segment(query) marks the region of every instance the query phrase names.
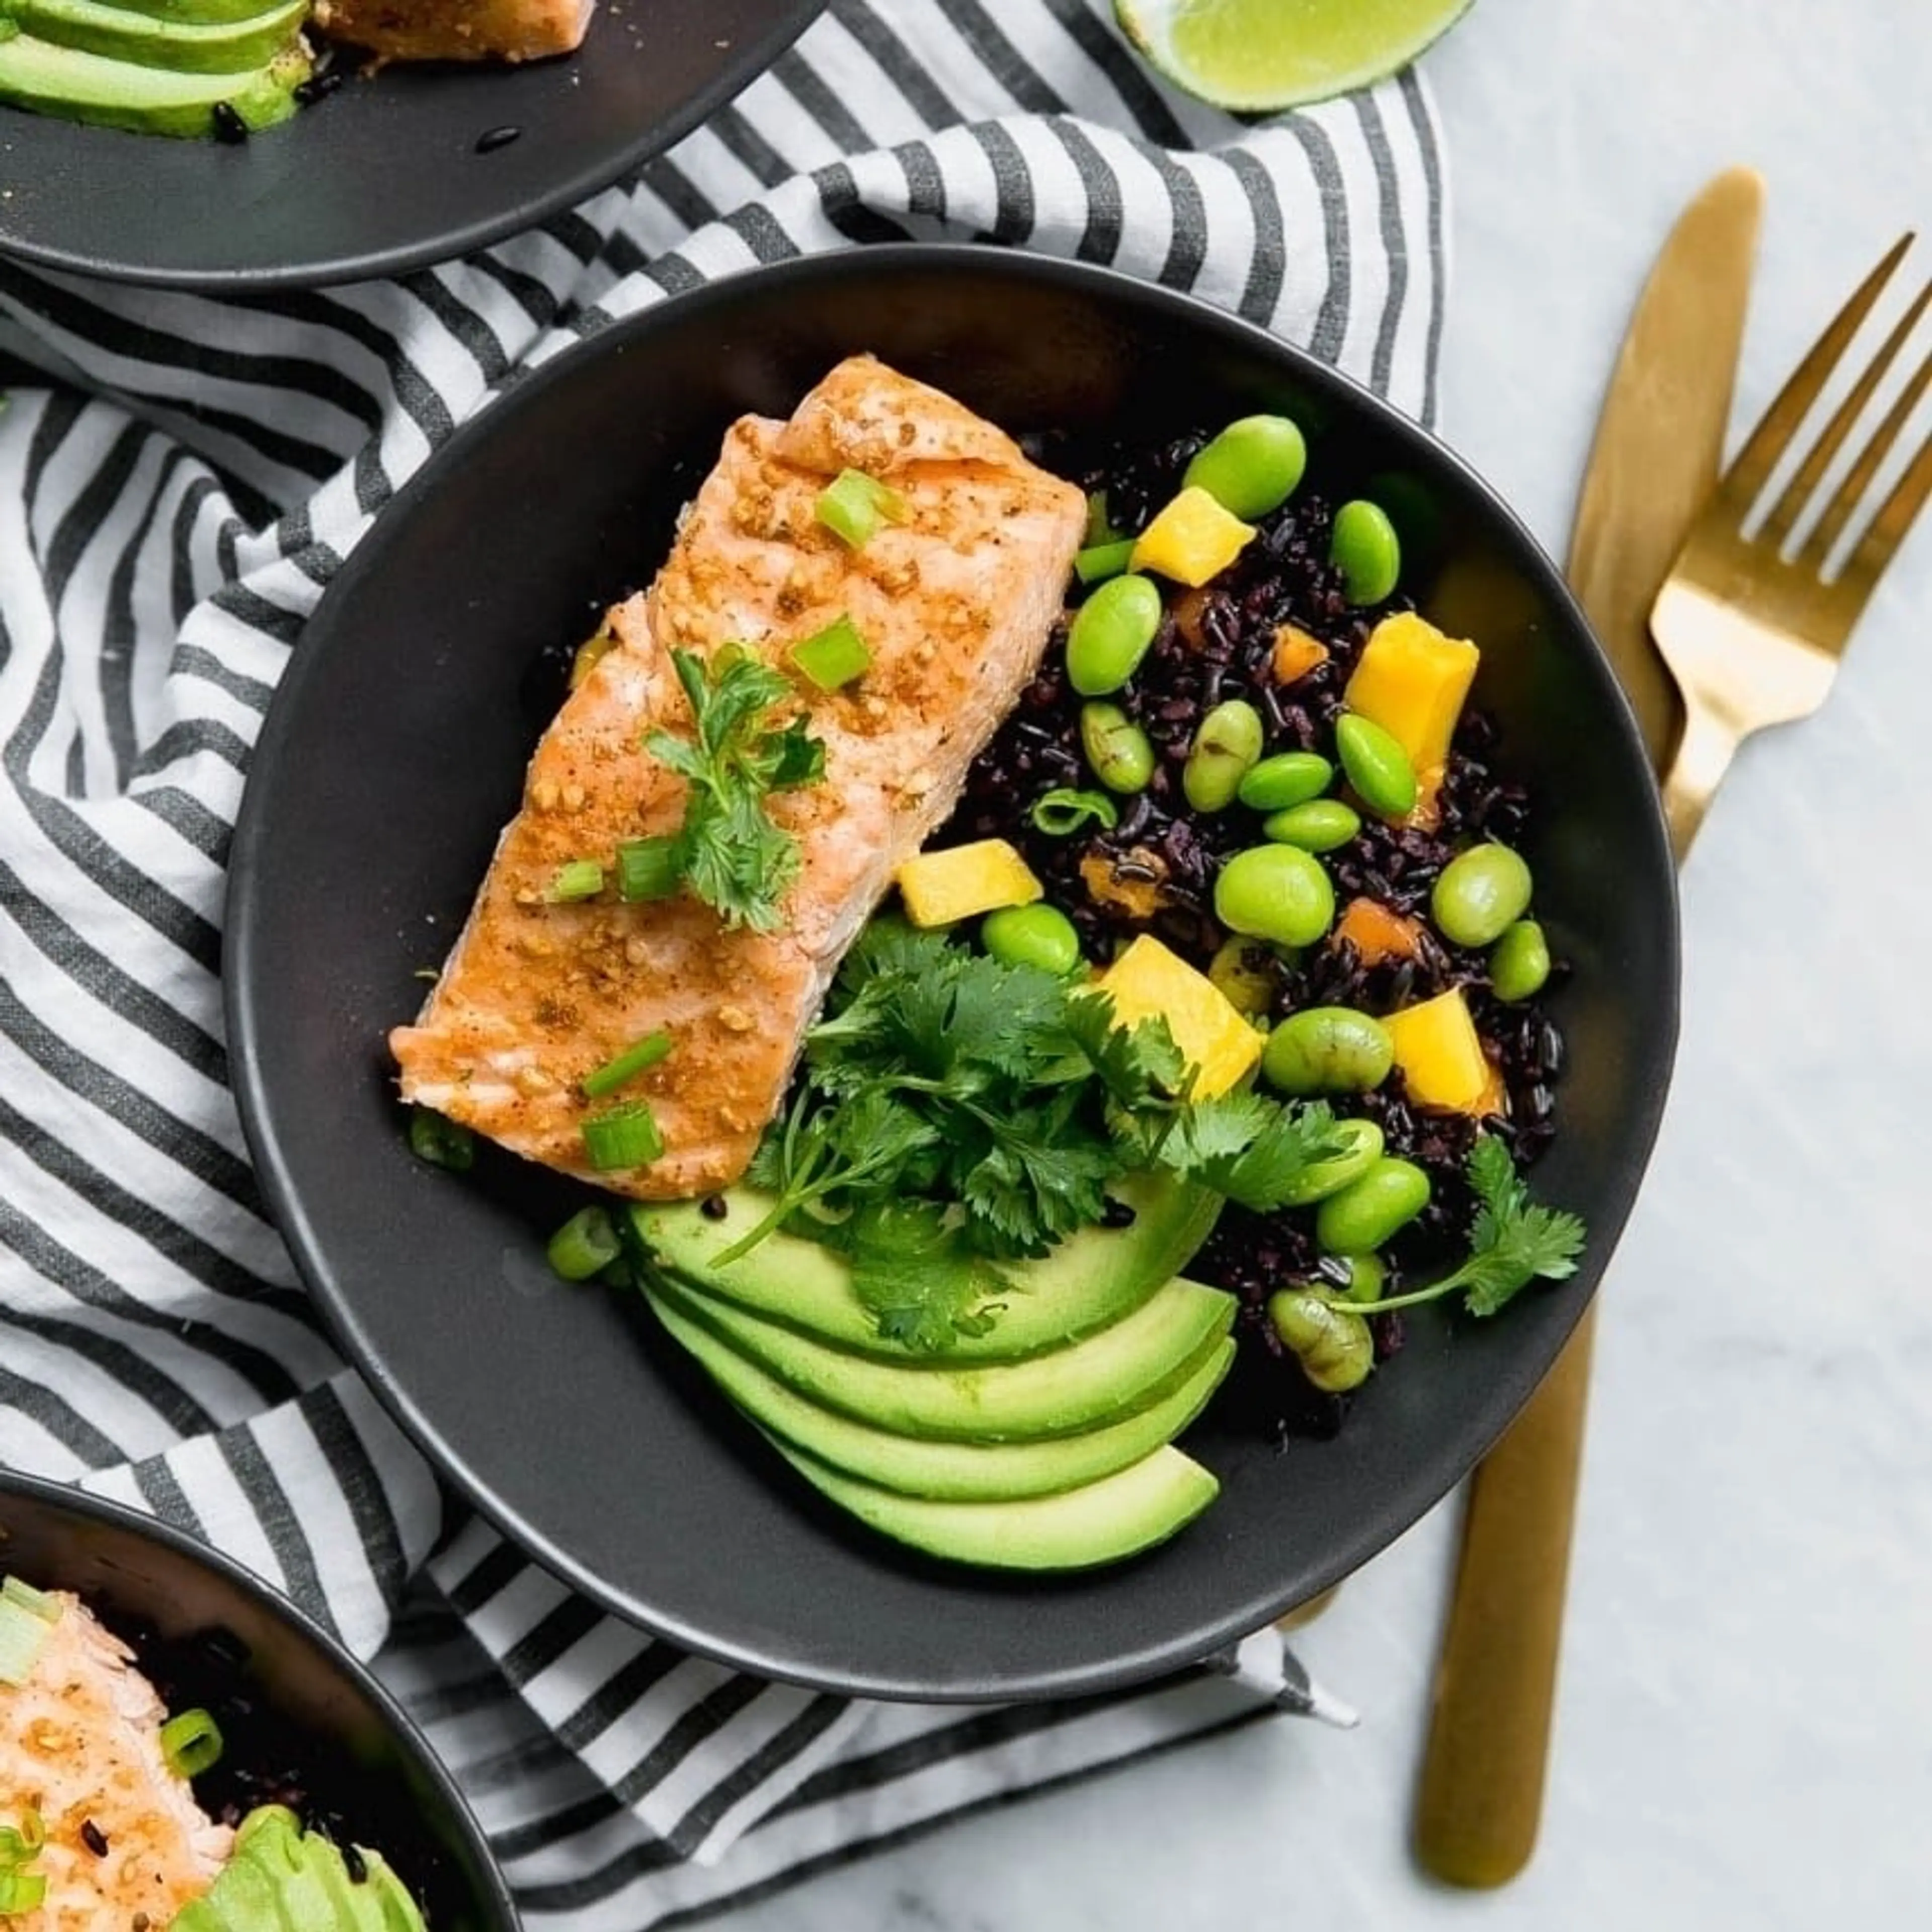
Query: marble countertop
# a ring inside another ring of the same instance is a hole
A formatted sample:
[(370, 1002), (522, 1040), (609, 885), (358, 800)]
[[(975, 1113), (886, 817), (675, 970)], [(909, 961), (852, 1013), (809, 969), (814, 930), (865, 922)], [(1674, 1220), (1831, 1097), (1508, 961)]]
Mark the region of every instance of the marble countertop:
[[(1932, 954), (1932, 895), (1912, 842), (1932, 815), (1932, 530), (1922, 530), (1879, 591), (1823, 713), (1745, 748), (1685, 872), (1683, 1044), (1650, 1180), (1607, 1276), (1544, 1835), (1531, 1869), (1502, 1892), (1460, 1894), (1421, 1876), (1407, 1850), (1411, 1802), (1454, 1545), (1453, 1502), (1363, 1570), (1299, 1641), (1312, 1669), (1364, 1713), (1354, 1732), (1276, 1721), (960, 1822), (729, 1915), (732, 1932), (1100, 1932), (1289, 1922), (1308, 1931), (1422, 1932), (1479, 1923), (1491, 1932), (1682, 1932), (1924, 1924), (1932, 1876), (1932, 1257), (1916, 1079), (1932, 1072), (1932, 1025), (1918, 963)], [(1560, 555), (1602, 390), (1631, 302), (1676, 211), (1718, 168), (1748, 161), (1769, 190), (1736, 422), (1751, 422), (1825, 320), (1892, 238), (1932, 215), (1932, 10), (1918, 0), (1484, 0), (1428, 59), (1452, 155), (1454, 274), (1444, 356), (1444, 431)]]

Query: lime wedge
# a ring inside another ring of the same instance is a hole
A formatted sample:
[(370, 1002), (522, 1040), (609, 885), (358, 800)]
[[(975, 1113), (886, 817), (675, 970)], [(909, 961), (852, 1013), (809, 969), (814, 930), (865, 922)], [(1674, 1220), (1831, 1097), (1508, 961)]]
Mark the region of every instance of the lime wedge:
[(1368, 86), (1404, 68), (1458, 20), (1473, 0), (1114, 0), (1116, 17), (1126, 36), (1157, 70), (1176, 86), (1214, 105), (1237, 112), (1270, 111), (1319, 100)]

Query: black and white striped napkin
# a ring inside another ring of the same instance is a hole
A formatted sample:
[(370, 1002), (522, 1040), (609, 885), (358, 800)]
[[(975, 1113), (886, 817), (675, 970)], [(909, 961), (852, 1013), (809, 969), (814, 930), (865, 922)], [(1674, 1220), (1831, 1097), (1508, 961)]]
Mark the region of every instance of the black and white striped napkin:
[(224, 861), (250, 750), (279, 675), (322, 590), (395, 488), (514, 374), (628, 312), (755, 262), (880, 238), (975, 238), (1104, 262), (1198, 294), (1315, 349), (1430, 422), (1444, 290), (1444, 180), (1432, 108), (1412, 74), (1348, 100), (1265, 124), (1238, 123), (1160, 88), (1117, 38), (1104, 0), (838, 0), (776, 68), (634, 180), (484, 254), (393, 282), (228, 300), (100, 286), (0, 264), (0, 1460), (136, 1503), (223, 1545), (376, 1660), (467, 1787), (533, 1926), (623, 1932), (700, 1911), (975, 1803), (1056, 1780), (1273, 1710), (1324, 1708), (1276, 1634), (1136, 1694), (982, 1710), (862, 1703), (763, 1682), (692, 1658), (598, 1613), (443, 1498), (428, 1469), (334, 1352), (300, 1289), (250, 1173), (229, 1090), (218, 988)]

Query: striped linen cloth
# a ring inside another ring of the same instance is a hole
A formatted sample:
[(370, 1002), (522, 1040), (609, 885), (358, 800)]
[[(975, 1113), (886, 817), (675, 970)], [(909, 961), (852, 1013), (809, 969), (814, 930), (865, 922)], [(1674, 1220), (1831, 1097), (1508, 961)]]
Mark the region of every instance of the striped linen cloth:
[(453, 1504), (323, 1334), (262, 1205), (230, 1097), (218, 995), (224, 860), (254, 740), (302, 625), (342, 560), (401, 482), (516, 374), (626, 314), (755, 262), (880, 238), (974, 238), (1102, 262), (1198, 294), (1315, 349), (1430, 422), (1444, 292), (1444, 179), (1432, 109), (1413, 74), (1350, 100), (1264, 123), (1236, 122), (1160, 88), (1125, 49), (1102, 0), (836, 0), (794, 50), (677, 148), (580, 208), (476, 256), (389, 282), (226, 300), (98, 285), (0, 264), (0, 1460), (138, 1504), (220, 1545), (298, 1600), (394, 1685), (466, 1786), (533, 1926), (622, 1932), (699, 1913), (950, 1814), (1279, 1709), (1331, 1712), (1272, 1630), (1195, 1670), (1129, 1694), (998, 1709), (862, 1703), (753, 1679), (689, 1656), (598, 1612)]

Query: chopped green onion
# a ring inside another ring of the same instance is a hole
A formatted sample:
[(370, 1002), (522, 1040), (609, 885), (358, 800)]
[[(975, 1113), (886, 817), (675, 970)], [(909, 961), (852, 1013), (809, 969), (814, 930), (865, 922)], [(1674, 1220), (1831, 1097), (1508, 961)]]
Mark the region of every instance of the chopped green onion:
[(11, 1599), (0, 1599), (0, 1683), (15, 1687), (24, 1684), (31, 1676), (51, 1634), (52, 1626), (46, 1618)]
[(58, 1600), (51, 1594), (40, 1591), (19, 1578), (8, 1575), (0, 1580), (0, 1598), (16, 1604), (50, 1623), (58, 1622), (63, 1609)]
[(457, 1172), (466, 1172), (473, 1166), (476, 1154), (476, 1136), (467, 1126), (450, 1120), (427, 1106), (418, 1106), (412, 1108), (409, 1129), (409, 1142), (412, 1154), (426, 1162)]
[(1082, 548), (1076, 555), (1074, 562), (1075, 572), (1083, 584), (1090, 585), (1121, 574), (1130, 568), (1136, 541), (1131, 538)]
[(30, 1806), (22, 1814), (18, 1826), (0, 1826), (0, 1869), (11, 1869), (28, 1862), (45, 1846), (46, 1837), (44, 1820), (38, 1810)]
[(1102, 793), (1058, 787), (1042, 794), (1034, 804), (1029, 815), (1034, 827), (1053, 837), (1069, 836), (1096, 821), (1105, 830), (1112, 831), (1118, 824), (1118, 810), (1112, 800)]
[(195, 1706), (169, 1719), (161, 1727), (160, 1740), (163, 1756), (170, 1769), (178, 1777), (190, 1779), (212, 1768), (224, 1754), (224, 1739), (214, 1718), (206, 1709)]
[(572, 902), (594, 898), (604, 889), (604, 869), (600, 862), (587, 858), (570, 860), (559, 868), (544, 896), (550, 903)]
[(580, 1084), (584, 1094), (592, 1100), (602, 1097), (668, 1057), (674, 1044), (670, 1034), (661, 1028), (641, 1038), (629, 1048), (584, 1077)]
[(649, 1104), (635, 1100), (616, 1106), (584, 1120), (581, 1130), (586, 1153), (592, 1167), (599, 1171), (634, 1168), (655, 1160), (663, 1151), (663, 1142)]
[(610, 1213), (601, 1205), (592, 1205), (580, 1210), (560, 1227), (547, 1244), (547, 1256), (553, 1270), (566, 1281), (580, 1282), (595, 1277), (619, 1256), (620, 1244)]
[(904, 501), (897, 491), (862, 472), (847, 468), (818, 495), (814, 512), (818, 520), (854, 550), (861, 548), (874, 535), (880, 521), (902, 522), (907, 512)]
[(47, 1880), (43, 1874), (16, 1868), (0, 1872), (0, 1917), (22, 1915), (38, 1909), (45, 1900)]
[(869, 648), (848, 615), (842, 615), (832, 623), (795, 646), (792, 656), (800, 670), (820, 689), (828, 692), (837, 689), (859, 676), (871, 666), (872, 658)]
[(627, 902), (658, 900), (674, 896), (680, 889), (682, 872), (675, 839), (668, 836), (656, 836), (621, 842), (616, 849), (619, 898)]
[(1088, 516), (1082, 544), (1088, 548), (1103, 546), (1118, 541), (1124, 535), (1112, 523), (1107, 493), (1103, 488), (1090, 494), (1088, 500)]

